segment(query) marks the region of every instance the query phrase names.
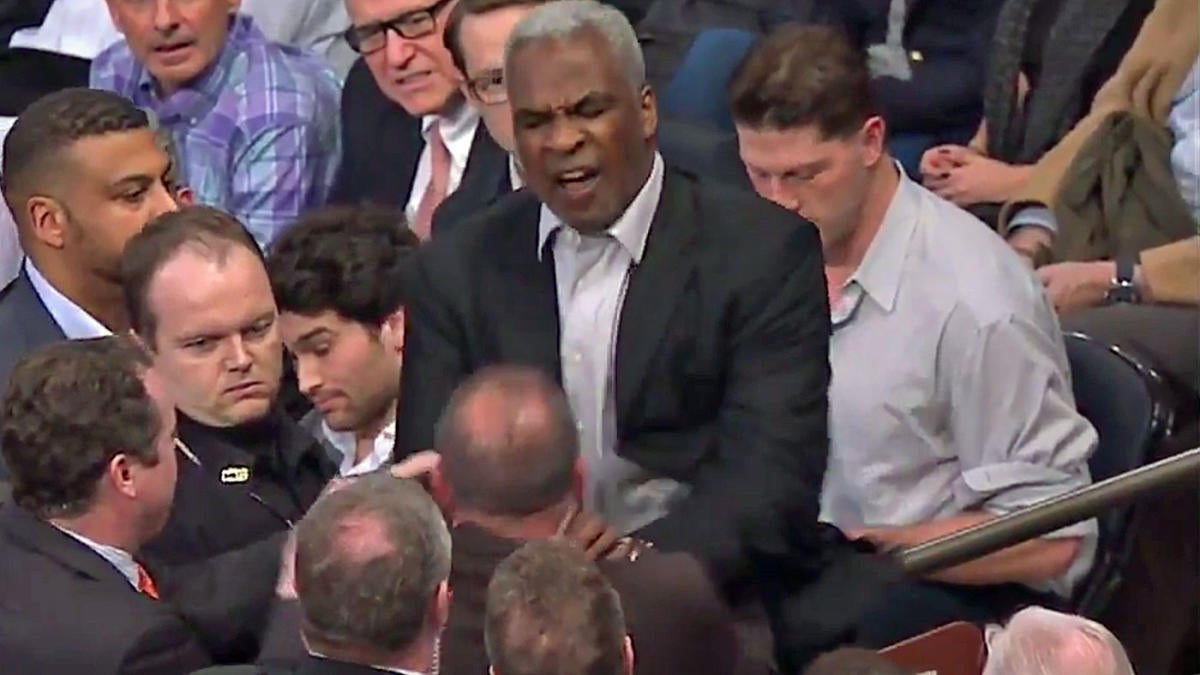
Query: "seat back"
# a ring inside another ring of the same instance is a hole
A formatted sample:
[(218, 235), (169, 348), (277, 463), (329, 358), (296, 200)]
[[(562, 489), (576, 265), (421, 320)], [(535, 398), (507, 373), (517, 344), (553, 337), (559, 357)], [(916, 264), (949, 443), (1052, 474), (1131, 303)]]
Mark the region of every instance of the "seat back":
[(981, 675), (986, 658), (986, 649), (982, 629), (968, 622), (954, 622), (884, 649), (880, 653), (892, 663), (917, 673), (931, 672), (940, 675)]
[[(1098, 445), (1088, 464), (1093, 482), (1099, 482), (1143, 466), (1170, 428), (1173, 416), (1172, 395), (1165, 381), (1147, 361), (1127, 350), (1106, 344), (1081, 333), (1069, 333), (1064, 336), (1077, 408), (1094, 426), (1098, 434)], [(1093, 570), (1077, 590), (1074, 604), (1077, 613), (1095, 617), (1119, 584), (1131, 547), (1129, 528), (1132, 505), (1113, 507), (1098, 519), (1100, 536)]]

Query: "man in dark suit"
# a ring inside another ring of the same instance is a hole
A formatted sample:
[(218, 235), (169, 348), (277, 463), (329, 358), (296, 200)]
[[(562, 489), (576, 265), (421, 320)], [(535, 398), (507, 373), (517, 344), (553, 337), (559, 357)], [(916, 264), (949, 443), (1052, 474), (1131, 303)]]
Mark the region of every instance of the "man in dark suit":
[[(579, 505), (585, 470), (571, 408), (561, 389), (539, 369), (513, 366), (494, 366), (477, 372), (456, 392), (439, 422), (436, 446), (442, 461), (433, 483), (452, 507), (454, 555), (450, 579), (455, 594), (442, 644), (441, 672), (447, 675), (469, 675), (484, 672), (488, 664), (483, 646), (486, 588), (495, 568), (526, 541), (556, 538)], [(739, 650), (731, 614), (695, 559), (684, 553), (663, 553), (628, 544), (598, 564), (619, 595), (638, 654), (636, 673), (643, 675), (672, 675), (678, 673), (724, 675), (733, 673)]]
[(432, 214), (447, 196), (458, 191), (483, 197), (494, 193), (497, 181), (506, 176), (507, 157), (479, 123), (479, 114), (462, 100), (457, 72), (442, 41), (446, 20), (454, 0), (346, 0), (353, 26), (345, 34), (349, 43), (362, 57), (351, 69), (344, 87), (341, 107), (343, 138), (343, 161), (329, 200), (333, 203), (357, 203), (369, 201), (402, 209), (412, 230), (425, 240), (432, 234)]
[(131, 328), (150, 353), (156, 371), (163, 375), (178, 412), (179, 485), (171, 518), (161, 535), (147, 546), (158, 556), (178, 565), (252, 544), (286, 529), (301, 518), (337, 469), (319, 442), (284, 413), (278, 401), (283, 354), (277, 323), (277, 311), (261, 252), (248, 233), (233, 217), (211, 208), (194, 206), (158, 218), (127, 243), (120, 270)]
[[(506, 42), (516, 24), (546, 0), (458, 0), (450, 14), (445, 33), (445, 45), (463, 80), (463, 92), (469, 104), (477, 109), (491, 138), (507, 153), (506, 166), (491, 176), (492, 180), (472, 191), (461, 190), (449, 196), (439, 207), (434, 216), (434, 231), (442, 232), (482, 210), (513, 190), (519, 189), (525, 185), (516, 156), (511, 109), (504, 84), (503, 61)], [(657, 141), (668, 167), (750, 189), (750, 184), (736, 154), (736, 144), (732, 138), (689, 123), (666, 121), (659, 126)]]
[(789, 628), (779, 627), (801, 659), (814, 644), (838, 639), (858, 604), (848, 599), (890, 576), (880, 569), (842, 581), (838, 603), (817, 603), (812, 581), (827, 570), (843, 571), (844, 538), (816, 523), (826, 458), (829, 319), (819, 239), (811, 224), (755, 196), (665, 170), (654, 145), (657, 115), (633, 32), (619, 12), (587, 0), (561, 0), (534, 9), (510, 36), (506, 86), (514, 112), (516, 148), (529, 186), (423, 248), (414, 267), (397, 432), (397, 458), (432, 447), (434, 423), (457, 383), (489, 363), (536, 365), (562, 382), (578, 418), (582, 452), (588, 466), (585, 504), (623, 532), (637, 531), (662, 549), (690, 551), (731, 600), (760, 583), (772, 603), (788, 602)]
[(6, 573), (0, 577), (0, 648), (5, 672), (68, 675), (76, 673), (176, 674), (232, 657), (232, 650), (260, 628), (280, 569), (280, 539), (190, 569), (166, 569), (140, 557), (140, 548), (162, 528), (171, 508), (175, 484), (174, 411), (161, 380), (148, 367), (141, 350), (122, 339), (109, 337), (57, 343), (25, 357), (15, 370), (3, 404), (3, 451), (14, 476), (13, 503), (0, 506), (0, 554)]
[(120, 256), (127, 240), (157, 215), (177, 208), (173, 187), (169, 183), (170, 159), (158, 144), (145, 114), (116, 94), (86, 89), (68, 89), (44, 97), (24, 111), (5, 140), (2, 171), (4, 196), (16, 222), (22, 248), (27, 256), (21, 274), (0, 292), (0, 391), (17, 360), (33, 349), (56, 340), (96, 337), (128, 329), (119, 276)]

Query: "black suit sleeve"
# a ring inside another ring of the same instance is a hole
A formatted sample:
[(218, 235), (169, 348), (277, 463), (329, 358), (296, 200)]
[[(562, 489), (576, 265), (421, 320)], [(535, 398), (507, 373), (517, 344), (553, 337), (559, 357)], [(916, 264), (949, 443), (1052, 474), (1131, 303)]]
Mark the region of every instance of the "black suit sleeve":
[(342, 157), (328, 200), (330, 204), (352, 204), (359, 201), (362, 188), (357, 185), (359, 178), (355, 168), (364, 166), (363, 159), (360, 155), (363, 149), (374, 147), (371, 143), (365, 144), (360, 136), (365, 132), (367, 127), (360, 118), (363, 108), (361, 98), (367, 83), (362, 79), (372, 77), (364, 61), (359, 58), (352, 67), (343, 86), (340, 109), (340, 120)]
[(742, 220), (761, 223), (788, 234), (764, 241), (747, 257), (759, 272), (731, 300), (725, 354), (726, 374), (720, 412), (712, 426), (692, 434), (691, 443), (709, 443), (708, 460), (697, 468), (690, 495), (662, 519), (648, 526), (642, 534), (664, 548), (689, 551), (705, 562), (718, 583), (726, 586), (764, 571), (765, 566), (798, 566), (809, 573), (818, 558), (817, 523), (821, 487), (828, 453), (827, 395), (830, 373), (828, 354), (830, 328), (823, 264), (815, 228), (772, 206), (759, 217), (742, 215)]
[(281, 533), (259, 543), (196, 563), (176, 568), (169, 573), (163, 592), (200, 638), (208, 652), (218, 661), (243, 660), (254, 654), (273, 603), (286, 533)]
[(459, 264), (457, 258), (441, 253), (449, 248), (435, 242), (424, 249), (415, 259), (410, 278), (411, 293), (406, 308), (404, 362), (394, 456), (396, 460), (433, 447), (433, 427), (456, 386), (471, 372), (463, 350), (467, 342), (463, 327), (455, 317), (465, 315), (456, 308), (456, 299), (449, 297), (433, 275), (438, 274), (440, 280), (452, 279), (453, 267)]
[(137, 636), (133, 644), (123, 657), (118, 670), (119, 675), (178, 675), (209, 666), (212, 662), (208, 655), (182, 622), (173, 621), (169, 623), (161, 623)]

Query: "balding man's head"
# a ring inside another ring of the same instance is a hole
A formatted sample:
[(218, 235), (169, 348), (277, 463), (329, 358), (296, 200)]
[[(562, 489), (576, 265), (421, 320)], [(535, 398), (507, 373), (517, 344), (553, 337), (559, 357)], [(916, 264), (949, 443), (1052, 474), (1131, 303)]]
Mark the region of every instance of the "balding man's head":
[(1061, 613), (1038, 607), (1030, 607), (1016, 613), (1003, 628), (996, 626), (988, 627), (987, 638), (989, 656), (983, 675), (1134, 675), (1134, 671), (1122, 645), (1106, 627), (1083, 617)]
[(576, 463), (579, 455), (577, 431), (566, 397), (556, 384), (540, 371), (519, 366), (499, 366), (479, 371), (455, 392), (438, 423), (435, 445), (441, 456), (441, 474), (453, 492), (457, 507), (497, 516), (514, 516), (531, 514), (558, 504), (570, 495), (574, 482)]

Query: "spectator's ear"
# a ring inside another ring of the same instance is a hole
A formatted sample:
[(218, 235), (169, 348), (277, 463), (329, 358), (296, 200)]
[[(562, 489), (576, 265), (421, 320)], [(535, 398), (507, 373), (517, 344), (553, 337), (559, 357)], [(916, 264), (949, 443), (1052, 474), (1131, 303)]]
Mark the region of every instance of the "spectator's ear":
[(398, 357), (402, 356), (405, 339), (405, 310), (401, 308), (389, 316), (385, 320), (381, 328), (381, 338), (386, 349), (395, 353)]
[(634, 671), (634, 665), (635, 659), (634, 655), (633, 642), (631, 636), (626, 635), (624, 641), (623, 660), (624, 658), (624, 675), (633, 675)]
[(196, 204), (194, 190), (187, 186), (182, 186), (178, 188), (176, 195), (176, 201), (181, 208), (193, 206)]
[(452, 594), (448, 580), (440, 583), (435, 591), (431, 607), (433, 625), (437, 628), (437, 632), (440, 634), (447, 624), (451, 606)]
[(860, 133), (863, 155), (863, 161), (866, 166), (873, 166), (886, 157), (886, 124), (881, 116), (871, 116), (864, 124)]

